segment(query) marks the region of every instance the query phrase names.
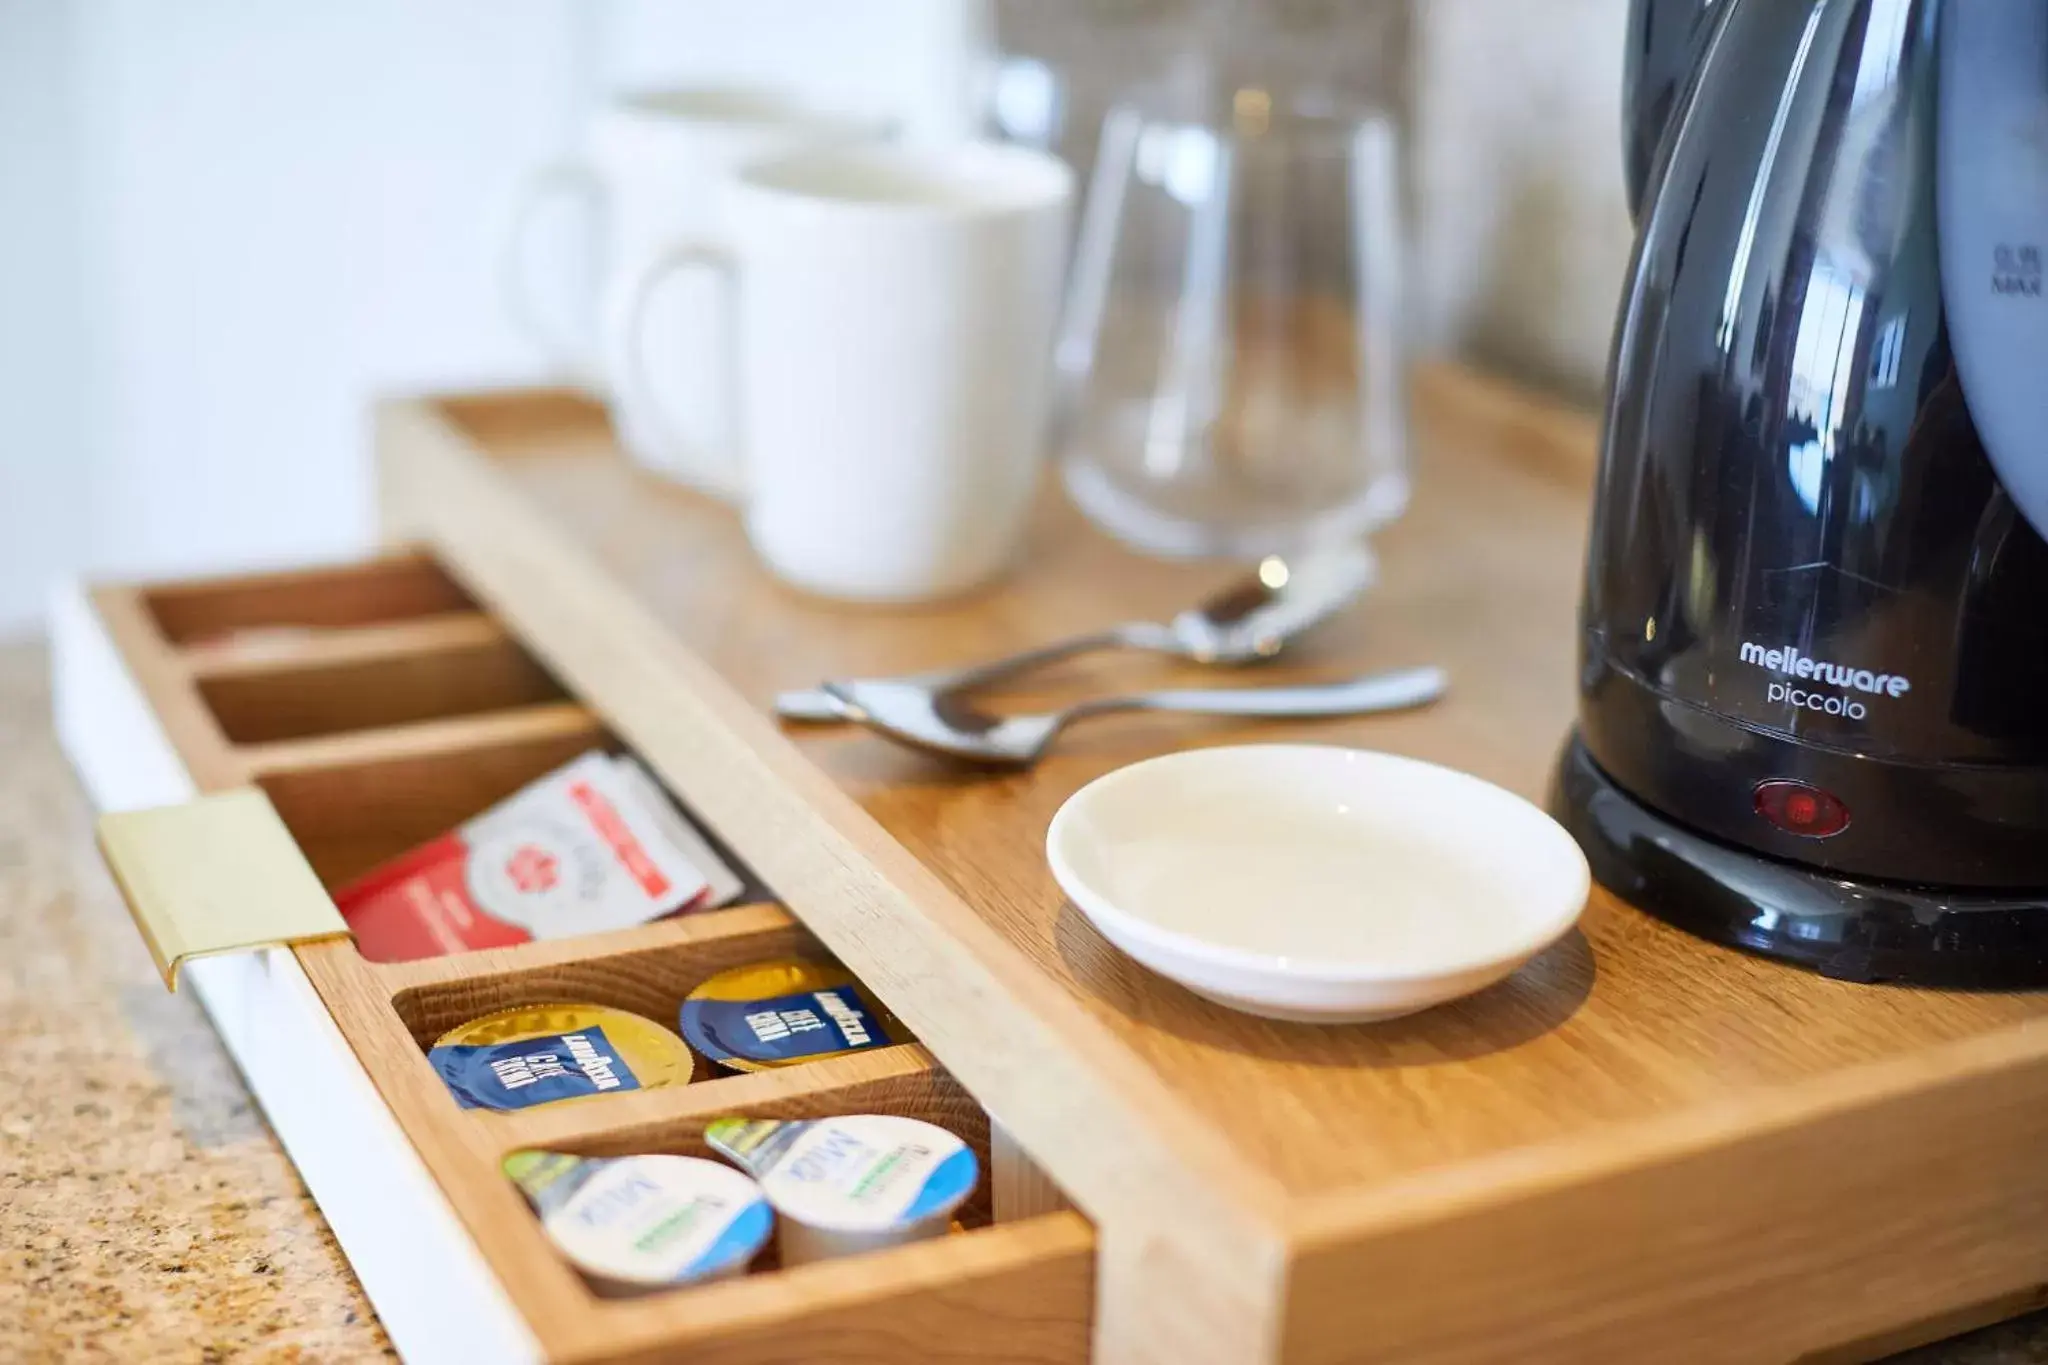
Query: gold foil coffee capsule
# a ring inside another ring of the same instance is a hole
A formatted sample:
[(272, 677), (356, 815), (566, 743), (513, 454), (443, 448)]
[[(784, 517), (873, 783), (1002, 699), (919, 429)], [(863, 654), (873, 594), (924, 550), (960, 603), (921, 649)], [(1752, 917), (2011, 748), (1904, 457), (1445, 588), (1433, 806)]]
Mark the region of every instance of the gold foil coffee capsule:
[(652, 1021), (628, 1012), (590, 1004), (555, 1004), (506, 1010), (474, 1020), (444, 1034), (429, 1052), (429, 1059), (462, 1108), (513, 1110), (573, 1099), (686, 1084), (693, 1078), (695, 1058), (680, 1038)]
[(690, 1046), (720, 1066), (739, 1071), (759, 1071), (908, 1041), (907, 1031), (872, 998), (844, 968), (831, 963), (786, 959), (748, 965), (719, 973), (692, 990), (681, 1007), (679, 1025)]

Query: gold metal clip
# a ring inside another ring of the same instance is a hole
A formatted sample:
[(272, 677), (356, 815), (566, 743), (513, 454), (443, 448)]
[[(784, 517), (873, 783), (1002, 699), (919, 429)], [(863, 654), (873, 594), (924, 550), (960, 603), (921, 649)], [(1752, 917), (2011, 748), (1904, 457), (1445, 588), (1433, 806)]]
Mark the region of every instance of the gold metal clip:
[(248, 788), (205, 797), (178, 807), (104, 815), (98, 822), (98, 842), (167, 987), (175, 992), (180, 968), (189, 958), (296, 944), (348, 936), (344, 921), (264, 792)]

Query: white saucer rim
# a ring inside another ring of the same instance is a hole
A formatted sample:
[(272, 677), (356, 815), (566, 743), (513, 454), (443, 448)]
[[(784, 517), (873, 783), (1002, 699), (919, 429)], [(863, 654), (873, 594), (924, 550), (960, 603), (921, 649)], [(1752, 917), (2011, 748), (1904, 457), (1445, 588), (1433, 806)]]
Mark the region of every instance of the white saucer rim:
[[(1591, 869), (1575, 840), (1541, 807), (1512, 791), (1455, 768), (1384, 751), (1339, 745), (1295, 744), (1254, 744), (1179, 751), (1126, 765), (1089, 782), (1064, 801), (1047, 826), (1046, 853), (1054, 878), (1066, 895), (1090, 920), (1106, 920), (1120, 933), (1163, 952), (1197, 960), (1220, 969), (1256, 973), (1278, 980), (1326, 986), (1420, 986), (1532, 959), (1561, 940), (1580, 922), (1592, 894)], [(1077, 874), (1061, 847), (1084, 798), (1100, 800), (1103, 787), (1142, 770), (1178, 761), (1258, 753), (1312, 752), (1355, 755), (1480, 786), (1509, 799), (1555, 835), (1572, 854), (1573, 886), (1570, 894), (1559, 893), (1556, 910), (1537, 920), (1531, 931), (1469, 957), (1396, 969), (1367, 961), (1319, 959), (1311, 965), (1286, 956), (1261, 953), (1163, 927), (1119, 907)]]

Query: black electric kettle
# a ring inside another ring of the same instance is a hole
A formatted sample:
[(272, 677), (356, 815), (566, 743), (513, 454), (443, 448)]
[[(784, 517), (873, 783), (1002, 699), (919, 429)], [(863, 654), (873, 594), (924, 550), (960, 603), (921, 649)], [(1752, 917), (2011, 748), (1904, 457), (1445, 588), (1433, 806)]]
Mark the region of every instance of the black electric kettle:
[(1553, 804), (1586, 848), (1599, 879), (1639, 906), (1705, 936), (1851, 978), (2004, 985), (2048, 984), (2048, 446), (2048, 0), (1635, 0), (1631, 25), (1627, 166), (1640, 235), (1618, 326), (1583, 605), (1580, 726), (1562, 761)]

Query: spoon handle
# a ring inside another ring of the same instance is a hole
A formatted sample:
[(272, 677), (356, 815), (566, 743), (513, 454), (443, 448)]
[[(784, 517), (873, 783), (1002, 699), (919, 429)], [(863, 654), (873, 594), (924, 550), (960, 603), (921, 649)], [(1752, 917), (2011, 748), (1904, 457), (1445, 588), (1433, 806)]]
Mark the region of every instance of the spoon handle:
[(1070, 714), (1069, 720), (1112, 711), (1149, 710), (1211, 715), (1282, 718), (1338, 717), (1378, 713), (1419, 707), (1438, 700), (1448, 688), (1448, 677), (1443, 669), (1431, 666), (1380, 673), (1333, 684), (1292, 687), (1164, 691), (1087, 703)]
[[(938, 694), (985, 685), (1095, 650), (1123, 647), (1171, 650), (1174, 643), (1168, 630), (1152, 623), (1129, 623), (1099, 632), (1078, 636), (975, 665), (878, 680), (921, 687)], [(786, 691), (777, 695), (774, 708), (782, 719), (826, 724), (846, 718), (846, 705), (821, 688)]]

